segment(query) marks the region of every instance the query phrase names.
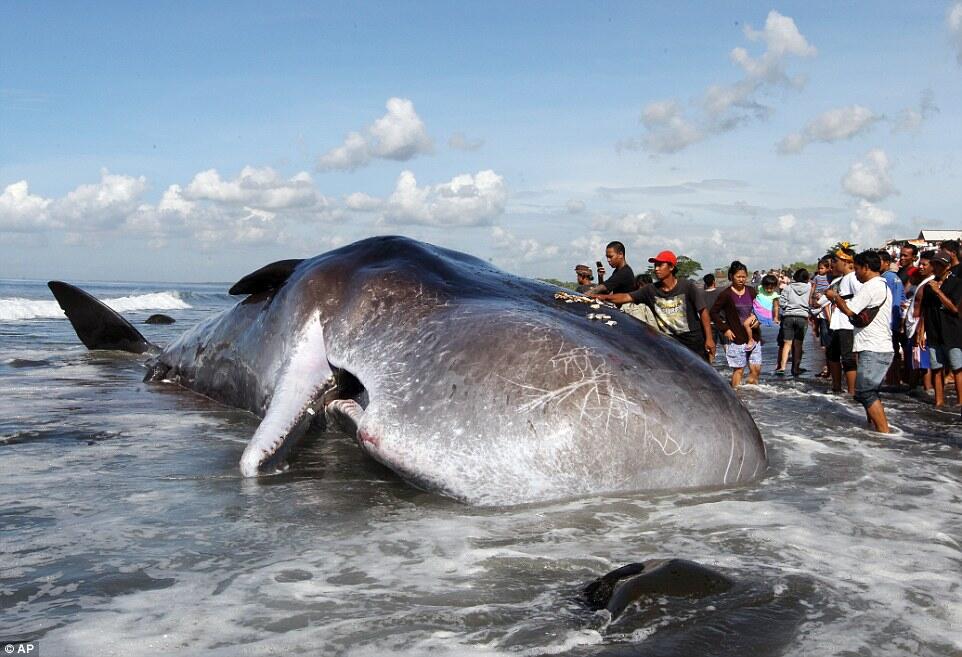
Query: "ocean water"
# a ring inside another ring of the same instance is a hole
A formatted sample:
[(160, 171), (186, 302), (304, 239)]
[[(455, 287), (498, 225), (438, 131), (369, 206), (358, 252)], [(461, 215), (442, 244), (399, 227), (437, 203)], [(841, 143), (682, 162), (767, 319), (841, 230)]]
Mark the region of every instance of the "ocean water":
[[(255, 481), (241, 479), (237, 463), (258, 419), (172, 386), (143, 383), (142, 357), (86, 351), (42, 282), (0, 280), (0, 639), (37, 638), (43, 655), (548, 655), (961, 655), (962, 651), (962, 431), (958, 409), (937, 410), (926, 400), (891, 393), (883, 398), (896, 433), (885, 437), (866, 431), (861, 408), (807, 376), (796, 382), (765, 375), (762, 384), (739, 392), (762, 431), (772, 462), (764, 479), (735, 490), (601, 496), (502, 508), (473, 508), (410, 487), (367, 457), (342, 433), (312, 434), (288, 473)], [(578, 593), (587, 582), (627, 562), (679, 556), (714, 567), (737, 582), (732, 592), (699, 600), (666, 597), (647, 600), (616, 620), (583, 608)], [(153, 342), (166, 343), (203, 318), (231, 306), (225, 285), (87, 283), (80, 285), (124, 313)], [(176, 325), (140, 326), (154, 311), (170, 314)]]

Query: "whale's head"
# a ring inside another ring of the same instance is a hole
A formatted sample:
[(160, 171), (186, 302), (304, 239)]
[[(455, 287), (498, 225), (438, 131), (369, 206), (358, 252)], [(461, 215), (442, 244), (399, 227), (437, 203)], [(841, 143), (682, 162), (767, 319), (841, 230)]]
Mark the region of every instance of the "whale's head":
[[(503, 275), (493, 286), (488, 270), (477, 274), (482, 285), (470, 286), (463, 280), (438, 279), (420, 269), (405, 266), (371, 270), (370, 276), (356, 278), (353, 297), (329, 315), (324, 325), (327, 354), (341, 391), (328, 411), (344, 418), (363, 450), (413, 484), (478, 504), (505, 504), (621, 490), (652, 490), (728, 485), (749, 481), (765, 470), (765, 449), (753, 420), (718, 374), (686, 349), (615, 309), (599, 310), (555, 298), (556, 287)], [(587, 319), (598, 312), (610, 315), (612, 320)]]

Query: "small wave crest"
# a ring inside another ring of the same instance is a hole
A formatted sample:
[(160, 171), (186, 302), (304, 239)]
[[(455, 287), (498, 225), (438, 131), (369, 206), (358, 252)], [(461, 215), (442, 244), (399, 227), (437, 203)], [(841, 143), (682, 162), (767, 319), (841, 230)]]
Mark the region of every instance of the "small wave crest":
[[(63, 311), (55, 300), (43, 300), (20, 298), (0, 298), (0, 322), (5, 322), (38, 319), (60, 318), (64, 316)], [(132, 311), (147, 310), (165, 310), (188, 309), (192, 307), (184, 301), (176, 291), (166, 291), (162, 292), (127, 296), (110, 299), (102, 299), (103, 303), (120, 313)]]

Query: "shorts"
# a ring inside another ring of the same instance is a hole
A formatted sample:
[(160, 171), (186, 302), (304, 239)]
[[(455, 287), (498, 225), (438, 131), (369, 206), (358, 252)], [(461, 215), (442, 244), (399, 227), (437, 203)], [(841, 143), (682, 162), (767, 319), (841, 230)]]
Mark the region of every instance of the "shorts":
[(928, 352), (930, 369), (936, 370), (942, 369), (947, 365), (952, 372), (962, 370), (962, 349), (954, 347), (949, 347), (942, 345), (928, 345)]
[(738, 344), (730, 343), (725, 346), (725, 352), (728, 365), (734, 369), (742, 369), (748, 365), (756, 365), (761, 366), (762, 362), (762, 346), (760, 342), (756, 342), (752, 350), (747, 350), (745, 344)]
[(795, 316), (788, 316), (783, 318), (782, 323), (783, 338), (785, 342), (790, 342), (794, 340), (804, 340), (808, 326), (808, 322), (805, 317)]
[[(914, 370), (921, 371), (928, 370), (930, 365), (928, 347), (915, 347), (913, 338), (906, 338), (903, 344), (903, 352), (906, 358), (910, 359), (911, 367)], [(918, 349), (918, 358), (916, 363), (916, 349)]]
[(832, 331), (831, 341), (827, 349), (826, 357), (829, 362), (834, 363), (841, 363), (842, 367), (845, 372), (853, 371), (857, 369), (857, 363), (853, 352), (854, 330), (840, 329)]
[(703, 359), (707, 359), (707, 353), (705, 349), (705, 339), (702, 333), (698, 331), (691, 331), (689, 332), (670, 335), (684, 346)]
[(866, 409), (879, 400), (879, 390), (891, 364), (894, 354), (890, 352), (881, 352), (863, 351), (858, 353), (858, 364), (855, 387), (855, 400), (860, 402)]

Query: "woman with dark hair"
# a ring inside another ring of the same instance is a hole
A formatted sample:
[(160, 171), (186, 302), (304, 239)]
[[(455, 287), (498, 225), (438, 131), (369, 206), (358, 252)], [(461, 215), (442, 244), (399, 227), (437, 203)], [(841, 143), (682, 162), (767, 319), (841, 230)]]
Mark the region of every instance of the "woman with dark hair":
[(756, 294), (754, 289), (747, 286), (748, 278), (747, 266), (738, 261), (733, 261), (729, 269), (728, 275), (731, 285), (720, 292), (710, 311), (711, 317), (718, 329), (728, 340), (726, 347), (726, 358), (729, 365), (733, 370), (731, 381), (732, 388), (741, 384), (744, 367), (749, 367), (748, 384), (757, 384), (762, 367), (760, 325), (752, 310)]

